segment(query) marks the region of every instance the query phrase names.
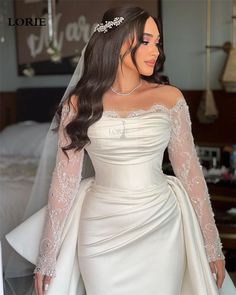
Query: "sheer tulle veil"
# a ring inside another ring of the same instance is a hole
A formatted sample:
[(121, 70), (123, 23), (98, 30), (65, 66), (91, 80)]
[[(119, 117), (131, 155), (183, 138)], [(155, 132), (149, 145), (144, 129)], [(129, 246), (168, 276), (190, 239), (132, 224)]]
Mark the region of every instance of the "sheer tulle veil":
[[(48, 193), (53, 170), (55, 166), (56, 156), (58, 144), (58, 133), (51, 130), (56, 127), (56, 116), (54, 116), (51, 123), (48, 133), (47, 133), (43, 149), (40, 159), (39, 164), (28, 203), (23, 216), (22, 217), (22, 222), (46, 205), (48, 200)], [(32, 278), (34, 266), (20, 256), (12, 249), (4, 272), (5, 281), (7, 290), (12, 294), (32, 294), (33, 282)], [(84, 57), (86, 48), (89, 41), (88, 40), (82, 51), (81, 56), (72, 77), (62, 98), (60, 103), (61, 105), (75, 87), (83, 74), (84, 64)], [(87, 153), (85, 151), (82, 173), (82, 179), (94, 175), (94, 170), (90, 159)]]
[[(50, 184), (48, 180), (51, 178), (51, 174), (55, 164), (56, 155), (58, 139), (58, 134), (51, 130), (56, 127), (56, 120), (55, 115), (52, 120), (51, 125), (47, 134), (43, 150), (39, 164), (39, 166), (36, 177), (31, 194), (23, 219), (24, 220), (26, 219), (38, 210), (47, 203), (47, 199), (48, 189)], [(61, 105), (75, 87), (82, 75), (84, 66), (84, 55), (87, 45), (87, 43), (82, 51), (80, 59), (77, 65), (72, 77), (62, 98), (60, 103)]]

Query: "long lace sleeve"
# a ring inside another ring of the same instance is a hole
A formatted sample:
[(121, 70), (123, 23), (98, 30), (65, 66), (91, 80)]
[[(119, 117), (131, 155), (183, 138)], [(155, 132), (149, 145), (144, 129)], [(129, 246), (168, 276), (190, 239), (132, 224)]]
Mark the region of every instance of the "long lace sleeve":
[(81, 173), (84, 154), (84, 147), (82, 150), (75, 152), (72, 150), (67, 151), (69, 159), (66, 157), (61, 148), (62, 146), (66, 146), (70, 141), (68, 136), (63, 128), (71, 121), (75, 112), (72, 106), (65, 103), (62, 110), (62, 115), (59, 130), (59, 136), (56, 163), (52, 176), (49, 192), (45, 225), (39, 248), (39, 254), (37, 264), (34, 273), (38, 272), (44, 275), (55, 277), (56, 275), (55, 270), (56, 260), (60, 244), (60, 240), (64, 224), (72, 206), (75, 196), (76, 191), (81, 179)]
[(191, 120), (188, 106), (185, 99), (182, 97), (170, 111), (171, 125), (171, 135), (167, 150), (168, 149), (169, 158), (175, 174), (178, 179), (180, 180), (189, 196), (192, 205), (194, 209), (199, 222), (202, 233), (203, 234), (204, 244), (207, 256), (209, 262), (225, 258), (222, 252), (222, 246), (217, 228), (215, 222), (214, 215), (211, 204), (207, 186), (199, 159), (195, 147), (191, 129)]

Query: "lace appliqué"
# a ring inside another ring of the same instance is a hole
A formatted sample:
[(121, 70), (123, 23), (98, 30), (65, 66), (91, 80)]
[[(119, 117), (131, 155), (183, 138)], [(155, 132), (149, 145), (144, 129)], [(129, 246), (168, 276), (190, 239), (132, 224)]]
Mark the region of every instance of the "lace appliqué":
[(129, 111), (126, 116), (121, 116), (119, 112), (114, 110), (109, 110), (103, 111), (103, 116), (107, 117), (116, 118), (129, 118), (136, 117), (150, 113), (159, 112), (165, 112), (169, 113), (172, 110), (179, 107), (182, 103), (183, 105), (184, 98), (182, 97), (180, 97), (178, 101), (174, 107), (170, 108), (167, 107), (161, 104), (155, 104), (153, 105), (149, 108), (145, 110), (146, 109), (140, 109)]
[(66, 134), (65, 127), (72, 119), (75, 113), (66, 103), (63, 107), (59, 132), (58, 148), (55, 167), (52, 176), (52, 180), (50, 185), (46, 218), (43, 234), (40, 244), (38, 260), (34, 273), (38, 272), (44, 275), (55, 277), (56, 260), (61, 242), (61, 237), (65, 222), (73, 203), (81, 179), (81, 175), (84, 153), (84, 148), (80, 151), (75, 152), (72, 150), (67, 151), (69, 159), (66, 157), (61, 148), (69, 143), (69, 138)]
[(198, 219), (203, 236), (206, 253), (209, 262), (221, 259), (225, 259), (224, 255), (222, 252), (222, 245), (216, 225), (207, 186), (199, 159), (195, 147), (191, 129), (191, 125), (192, 125), (188, 106), (185, 100), (183, 98), (178, 105), (179, 106), (172, 109), (170, 113), (171, 123), (171, 134), (168, 146), (168, 153), (175, 174), (180, 180), (187, 192)]

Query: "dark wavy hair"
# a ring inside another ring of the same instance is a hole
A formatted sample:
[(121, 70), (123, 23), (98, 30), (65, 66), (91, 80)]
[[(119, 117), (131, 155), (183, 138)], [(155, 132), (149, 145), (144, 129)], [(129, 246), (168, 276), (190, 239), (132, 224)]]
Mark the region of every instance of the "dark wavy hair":
[[(118, 16), (123, 16), (124, 20), (118, 27), (114, 26), (105, 33), (101, 32), (94, 32), (89, 41), (86, 48), (84, 58), (84, 71), (74, 90), (70, 94), (67, 100), (69, 102), (73, 94), (77, 96), (77, 108), (78, 112), (71, 122), (65, 128), (65, 130), (71, 140), (70, 144), (62, 148), (63, 152), (70, 149), (81, 150), (86, 144), (91, 142), (86, 132), (90, 126), (101, 118), (103, 111), (103, 107), (102, 98), (104, 94), (112, 85), (115, 79), (119, 64), (120, 52), (123, 42), (129, 38), (132, 40), (130, 47), (121, 58), (121, 61), (130, 51), (133, 62), (137, 69), (137, 64), (135, 58), (135, 54), (143, 40), (144, 27), (147, 20), (151, 15), (140, 7), (125, 5), (126, 6), (111, 8), (105, 12), (102, 19), (102, 24), (106, 21), (111, 21)], [(141, 78), (149, 82), (160, 84), (169, 84), (168, 79), (158, 73), (165, 61), (165, 55), (159, 45), (159, 54), (152, 76), (146, 76), (140, 75)], [(160, 33), (160, 43), (162, 40), (161, 23), (157, 18), (153, 17), (156, 23)], [(62, 105), (60, 105), (56, 112), (59, 126), (61, 117)], [(135, 36), (137, 36), (137, 44), (132, 48)]]

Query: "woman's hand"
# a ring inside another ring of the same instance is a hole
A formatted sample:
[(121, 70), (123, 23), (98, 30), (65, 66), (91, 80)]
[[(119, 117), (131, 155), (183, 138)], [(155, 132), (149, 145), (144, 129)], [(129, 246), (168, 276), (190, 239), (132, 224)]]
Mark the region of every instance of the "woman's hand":
[(217, 287), (220, 288), (221, 288), (225, 277), (225, 260), (218, 260), (210, 262), (209, 262), (212, 273), (215, 273), (216, 275)]
[(34, 282), (34, 286), (36, 294), (37, 295), (44, 295), (44, 294), (47, 290), (50, 284), (52, 277), (40, 274), (41, 273), (35, 273)]

